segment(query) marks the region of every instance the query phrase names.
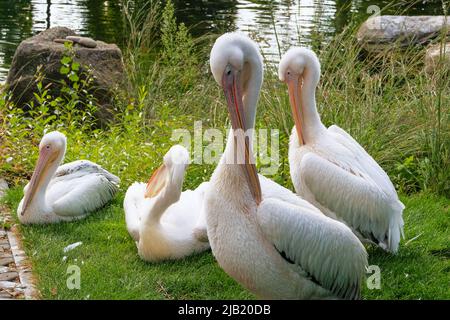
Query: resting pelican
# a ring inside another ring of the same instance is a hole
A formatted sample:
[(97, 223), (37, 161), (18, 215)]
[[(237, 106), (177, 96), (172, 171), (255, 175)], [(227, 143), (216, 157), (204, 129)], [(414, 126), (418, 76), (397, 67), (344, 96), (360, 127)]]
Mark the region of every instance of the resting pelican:
[[(223, 155), (211, 178), (209, 187), (205, 196), (205, 207), (208, 235), (212, 251), (220, 266), (232, 277), (259, 297), (273, 299), (344, 298), (358, 298), (360, 294), (360, 285), (367, 263), (367, 256), (364, 246), (346, 225), (325, 216), (315, 207), (298, 197), (295, 204), (286, 199), (286, 194), (291, 192), (269, 180), (261, 183), (252, 160), (251, 134), (254, 127), (257, 102), (263, 77), (262, 58), (256, 45), (246, 36), (235, 33), (228, 33), (218, 38), (212, 49), (210, 59), (211, 70), (216, 81), (223, 88), (231, 120), (232, 129)], [(235, 156), (246, 161), (238, 163), (231, 161)], [(242, 136), (244, 132), (250, 138), (246, 141)], [(271, 188), (266, 196), (266, 188)]]
[(322, 123), (316, 108), (315, 90), (320, 78), (320, 62), (313, 51), (303, 48), (292, 48), (283, 57), (279, 66), (279, 78), (288, 84), (290, 100), (295, 126), (292, 131), (289, 150), (290, 173), (297, 193), (318, 208), (328, 216), (344, 222), (363, 240), (375, 243), (385, 250), (393, 253), (397, 252), (403, 227), (402, 213), (404, 206), (399, 200), (395, 189), (388, 176), (376, 162), (347, 132), (335, 125), (327, 129)]
[(100, 208), (110, 201), (118, 190), (119, 178), (105, 170), (101, 166), (86, 160), (79, 160), (59, 166), (64, 157), (66, 149), (66, 136), (55, 130), (43, 136), (39, 146), (39, 156), (35, 170), (29, 183), (24, 189), (24, 197), (20, 203), (17, 211), (20, 222), (24, 224), (29, 224), (33, 223), (40, 224), (75, 220), (83, 218), (90, 213)]
[(208, 186), (206, 181), (193, 191), (189, 190), (182, 192), (182, 188), (185, 172), (189, 162), (189, 153), (185, 148), (179, 145), (174, 145), (164, 157), (163, 165), (154, 172), (148, 183), (135, 183), (128, 188), (124, 201), (124, 206), (127, 228), (131, 236), (136, 242), (141, 259), (152, 262), (173, 259), (178, 259), (209, 249), (206, 227), (206, 222), (202, 214), (204, 193)]

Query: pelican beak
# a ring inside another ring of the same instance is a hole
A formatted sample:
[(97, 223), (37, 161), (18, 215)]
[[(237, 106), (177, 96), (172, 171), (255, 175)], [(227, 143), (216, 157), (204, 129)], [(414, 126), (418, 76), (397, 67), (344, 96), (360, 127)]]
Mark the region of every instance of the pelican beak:
[(35, 170), (30, 181), (24, 200), (21, 215), (24, 215), (32, 201), (42, 182), (42, 178), (46, 175), (49, 165), (53, 163), (57, 159), (58, 153), (44, 147), (40, 151), (38, 159)]
[[(250, 149), (250, 142), (247, 135), (245, 133), (249, 128), (245, 128), (245, 113), (243, 105), (242, 85), (240, 72), (231, 68), (231, 70), (224, 72), (222, 79), (222, 85), (226, 99), (232, 127), (235, 135), (233, 139), (237, 139), (237, 153), (244, 149), (244, 163), (242, 164), (248, 185), (254, 199), (257, 205), (261, 204), (262, 199), (260, 183), (257, 173), (256, 167), (253, 160), (253, 156)], [(243, 141), (245, 145), (241, 145)]]
[(290, 75), (286, 75), (286, 82), (288, 86), (289, 98), (292, 112), (294, 120), (299, 141), (301, 145), (304, 145), (305, 143), (303, 135), (303, 129), (301, 120), (303, 115), (300, 97), (301, 95), (301, 88), (299, 84), (299, 77), (295, 77)]
[(169, 177), (169, 171), (165, 165), (163, 164), (156, 170), (154, 172), (149, 180), (147, 184), (146, 191), (144, 195), (145, 198), (152, 198), (158, 195), (161, 191), (166, 185)]

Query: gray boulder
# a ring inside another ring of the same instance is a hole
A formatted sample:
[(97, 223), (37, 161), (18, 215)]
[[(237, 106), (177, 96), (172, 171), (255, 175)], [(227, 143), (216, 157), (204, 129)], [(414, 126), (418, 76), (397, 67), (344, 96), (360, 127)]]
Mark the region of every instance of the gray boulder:
[(357, 40), (363, 48), (370, 52), (377, 52), (397, 46), (405, 47), (411, 44), (426, 44), (437, 37), (447, 28), (447, 35), (450, 36), (450, 18), (443, 16), (378, 16), (370, 18), (362, 24), (357, 34)]
[(121, 50), (114, 44), (109, 44), (87, 38), (79, 38), (74, 31), (64, 27), (55, 27), (42, 32), (21, 42), (16, 51), (8, 75), (6, 84), (11, 93), (16, 106), (24, 108), (29, 101), (33, 99), (33, 93), (36, 89), (35, 80), (36, 71), (39, 67), (44, 74), (43, 86), (51, 84), (50, 89), (54, 96), (59, 95), (61, 87), (58, 83), (66, 77), (60, 73), (62, 57), (68, 53), (63, 41), (68, 37), (73, 44), (74, 61), (78, 62), (81, 66), (78, 74), (84, 74), (88, 68), (94, 79), (92, 93), (97, 100), (99, 107), (97, 116), (101, 120), (109, 119), (112, 115), (111, 105), (112, 101), (112, 92), (123, 87), (125, 80), (124, 66)]

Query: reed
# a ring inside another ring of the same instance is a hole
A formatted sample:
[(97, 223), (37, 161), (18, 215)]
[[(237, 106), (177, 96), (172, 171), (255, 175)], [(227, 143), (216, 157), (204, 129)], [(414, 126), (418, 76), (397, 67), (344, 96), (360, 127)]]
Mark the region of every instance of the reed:
[[(322, 78), (317, 91), (318, 108), (325, 126), (336, 124), (349, 132), (386, 170), (400, 192), (408, 194), (427, 190), (450, 197), (450, 79), (448, 70), (442, 68), (431, 74), (424, 72), (424, 49), (416, 46), (369, 55), (362, 51), (355, 38), (357, 24), (352, 24), (325, 44), (312, 40), (311, 45), (318, 54), (322, 65)], [(131, 7), (130, 2), (124, 3), (124, 18), (129, 36), (124, 51), (124, 57), (129, 85), (126, 91), (117, 93), (115, 121), (101, 131), (93, 128), (91, 133), (86, 125), (86, 117), (72, 115), (67, 133), (69, 140), (73, 137), (81, 145), (67, 155), (74, 158), (88, 155), (95, 160), (96, 156), (111, 156), (106, 161), (111, 164), (111, 169), (118, 167), (124, 181), (129, 181), (139, 176), (144, 160), (135, 151), (150, 143), (160, 142), (144, 152), (157, 160), (170, 146), (171, 129), (180, 128), (192, 130), (194, 121), (202, 120), (204, 128), (217, 127), (225, 130), (229, 126), (221, 91), (210, 75), (208, 54), (216, 35), (206, 35), (200, 38), (193, 38), (185, 26), (175, 21), (173, 4), (168, 0), (163, 9), (158, 2), (151, 2), (140, 8)], [(56, 115), (48, 108), (43, 111), (38, 109), (53, 103), (43, 96), (34, 116), (25, 115), (13, 107), (4, 92), (0, 104), (0, 129), (4, 147), (0, 153), (0, 174), (15, 182), (27, 178), (34, 165), (36, 144), (44, 130), (58, 128), (64, 131), (63, 105)], [(280, 168), (273, 178), (278, 182), (291, 187), (287, 159), (287, 143), (293, 123), (285, 85), (276, 78), (277, 65), (266, 61), (265, 76), (258, 111), (257, 128), (280, 129)], [(213, 167), (193, 166), (192, 185), (208, 179)], [(290, 45), (300, 45), (304, 42), (299, 35), (298, 42)], [(102, 152), (93, 152), (92, 143)], [(288, 48), (278, 48), (282, 54)], [(137, 164), (119, 165), (125, 162)], [(13, 161), (6, 162), (13, 155)]]

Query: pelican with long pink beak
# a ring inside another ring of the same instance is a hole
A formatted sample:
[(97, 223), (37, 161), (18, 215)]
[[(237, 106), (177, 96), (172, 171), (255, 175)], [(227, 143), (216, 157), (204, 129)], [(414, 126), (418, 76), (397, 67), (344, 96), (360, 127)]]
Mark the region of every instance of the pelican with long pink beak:
[(380, 166), (351, 135), (336, 125), (326, 128), (321, 121), (316, 106), (315, 91), (320, 79), (320, 63), (315, 53), (307, 48), (291, 48), (281, 59), (279, 67), (279, 79), (287, 84), (292, 112), (295, 124), (290, 139), (289, 153), (290, 173), (297, 194), (309, 201), (328, 216), (346, 223), (362, 241), (376, 244), (387, 251), (395, 254), (398, 250), (404, 223), (402, 215), (404, 208), (391, 181), (386, 173)]
[(59, 166), (66, 152), (66, 138), (64, 134), (54, 131), (44, 135), (39, 146), (39, 155), (35, 169), (30, 181), (24, 189), (24, 197), (19, 204), (17, 212), (20, 222), (24, 224), (42, 224), (76, 220), (86, 217), (90, 213), (102, 207), (112, 199), (118, 190), (120, 179), (96, 164), (87, 160), (79, 160)]
[(263, 179), (258, 175), (252, 156), (252, 131), (255, 124), (256, 108), (263, 77), (262, 58), (255, 43), (245, 36), (237, 33), (228, 33), (218, 38), (211, 51), (210, 64), (214, 79), (223, 89), (232, 127), (222, 159), (213, 174), (204, 200), (208, 235), (213, 254), (224, 271), (245, 287), (261, 298), (274, 299), (320, 299), (331, 298), (354, 299), (360, 297), (360, 289), (367, 263), (367, 254), (363, 245), (346, 225), (326, 216), (317, 208), (271, 180)]
[(189, 154), (185, 148), (179, 145), (174, 145), (164, 156), (163, 163), (152, 175), (148, 183), (134, 183), (128, 188), (124, 201), (125, 218), (129, 233), (136, 242), (139, 256), (144, 260), (151, 262), (179, 259), (210, 249), (206, 228), (206, 223), (203, 212), (203, 199), (209, 183), (205, 181), (195, 189), (182, 192), (182, 189), (185, 173), (190, 161)]

